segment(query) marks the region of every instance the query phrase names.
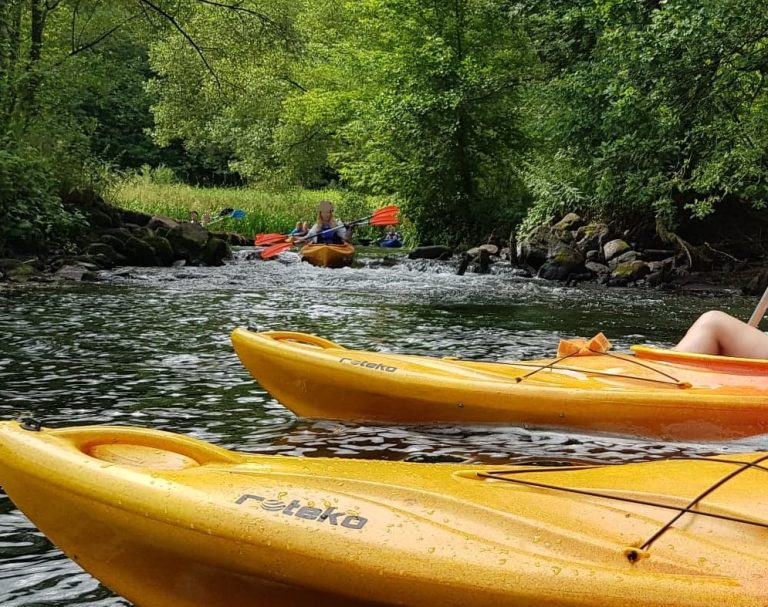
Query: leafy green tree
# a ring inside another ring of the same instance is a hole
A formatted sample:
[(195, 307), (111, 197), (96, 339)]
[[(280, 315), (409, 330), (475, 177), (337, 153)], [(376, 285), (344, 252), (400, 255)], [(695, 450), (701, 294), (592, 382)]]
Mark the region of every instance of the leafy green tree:
[(518, 21), (504, 2), (469, 0), (425, 2), (414, 0), (373, 0), (363, 3), (345, 2), (348, 23), (344, 35), (331, 35), (322, 47), (331, 67), (319, 66), (332, 77), (318, 80), (317, 88), (297, 99), (292, 114), (310, 122), (304, 130), (316, 129), (332, 135), (329, 157), (347, 183), (370, 193), (395, 195), (403, 200), (422, 240), (453, 242), (486, 236), (497, 221), (519, 217), (524, 199), (518, 178), (518, 164), (526, 142), (519, 129), (519, 91), (530, 70), (533, 57)]
[(223, 13), (215, 7), (200, 5), (188, 13), (184, 29), (204, 51), (206, 61), (201, 61), (200, 53), (177, 32), (169, 32), (151, 46), (151, 65), (157, 75), (147, 83), (148, 92), (154, 100), (154, 139), (159, 145), (166, 146), (181, 140), (186, 149), (199, 157), (246, 176), (253, 181), (273, 181), (281, 166), (273, 151), (273, 133), (279, 122), (285, 97), (293, 90), (302, 88), (293, 80), (292, 65), (301, 55), (301, 45), (293, 26), (301, 2), (249, 2), (254, 11), (260, 6), (258, 19), (249, 14), (248, 20), (238, 13)]
[[(527, 103), (532, 109), (529, 130), (537, 139), (537, 152), (527, 170), (527, 180), (536, 201), (532, 218), (578, 208), (601, 216), (631, 218), (654, 216), (669, 226), (693, 215), (701, 218), (713, 212), (720, 201), (731, 200), (762, 208), (765, 199), (768, 140), (765, 76), (768, 58), (768, 16), (762, 3), (752, 0), (696, 1), (686, 0), (640, 3), (628, 0), (605, 0), (569, 3), (547, 1), (531, 3), (531, 28), (551, 75), (532, 91)], [(555, 44), (558, 23), (565, 23), (570, 33), (562, 44)]]
[[(208, 61), (207, 51), (187, 30), (187, 24), (197, 17), (228, 24), (237, 21), (244, 28), (254, 23), (268, 23), (268, 19), (249, 2), (212, 2), (208, 0), (119, 0), (108, 4), (97, 0), (0, 0), (0, 146), (13, 156), (3, 158), (3, 170), (20, 170), (46, 182), (38, 184), (41, 192), (64, 194), (74, 189), (93, 188), (98, 171), (91, 171), (95, 158), (125, 168), (169, 159), (189, 161), (191, 156), (180, 157), (178, 145), (171, 145), (169, 153), (158, 149), (144, 131), (153, 123), (143, 83), (148, 75), (147, 50), (151, 39), (173, 33), (217, 83), (219, 78)], [(77, 214), (57, 205), (37, 203), (46, 197), (25, 186), (26, 175), (18, 175), (19, 188), (4, 191), (5, 203), (13, 217), (27, 217), (27, 213), (40, 213), (39, 221), (63, 228), (76, 222)], [(47, 240), (54, 241), (55, 231), (46, 230)], [(28, 221), (19, 219), (17, 225), (26, 226)], [(216, 166), (209, 156), (204, 161)]]

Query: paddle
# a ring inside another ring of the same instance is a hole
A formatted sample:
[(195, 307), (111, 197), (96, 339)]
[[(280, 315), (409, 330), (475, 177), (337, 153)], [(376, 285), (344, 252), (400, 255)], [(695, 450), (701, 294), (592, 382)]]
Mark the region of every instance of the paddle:
[(240, 209), (224, 208), (219, 214), (217, 218), (211, 221), (207, 225), (211, 225), (218, 222), (228, 218), (236, 219), (240, 219), (246, 216), (246, 212)]
[(278, 243), (287, 241), (291, 236), (290, 234), (286, 235), (275, 233), (268, 234), (262, 233), (257, 235), (254, 241), (254, 246), (264, 246)]
[(297, 243), (304, 242), (317, 236), (332, 233), (343, 227), (350, 227), (367, 223), (371, 225), (382, 226), (400, 223), (397, 215), (400, 209), (395, 205), (390, 205), (373, 212), (370, 216), (349, 223), (325, 230), (317, 234), (310, 237), (306, 236), (293, 241), (285, 242), (278, 242), (289, 237), (281, 234), (261, 234), (256, 238), (255, 243), (269, 244), (269, 242), (275, 242), (279, 243), (268, 247), (261, 252), (262, 259), (269, 259), (290, 248)]
[(749, 325), (757, 328), (765, 313), (768, 308), (768, 289), (767, 287), (758, 303), (748, 322)]
[[(371, 218), (371, 225), (389, 225), (386, 223), (382, 223), (382, 221), (389, 218), (393, 220), (389, 223), (395, 224), (399, 222), (395, 216), (400, 209), (395, 205), (391, 205), (378, 210), (370, 217), (358, 221), (364, 222)], [(286, 242), (291, 238), (292, 234), (269, 233), (261, 233), (256, 236), (254, 242), (254, 246), (265, 246), (273, 244)], [(355, 225), (359, 222), (354, 222), (348, 225)]]

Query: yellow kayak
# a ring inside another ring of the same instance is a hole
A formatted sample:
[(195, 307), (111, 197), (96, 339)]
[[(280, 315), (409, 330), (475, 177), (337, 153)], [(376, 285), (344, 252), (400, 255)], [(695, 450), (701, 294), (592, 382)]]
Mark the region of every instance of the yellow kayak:
[(557, 606), (645, 607), (760, 606), (768, 605), (768, 556), (763, 548), (768, 540), (768, 453), (595, 467), (482, 466), (247, 455), (221, 449), (193, 438), (131, 427), (86, 427), (51, 430), (5, 422), (0, 424), (0, 483), (11, 499), (59, 548), (107, 586), (139, 607), (243, 607), (395, 605), (448, 607)]
[(688, 354), (636, 345), (632, 354), (605, 353), (558, 360), (483, 362), (350, 350), (320, 337), (294, 332), (253, 332), (239, 327), (232, 334), (233, 345), (242, 363), (259, 383), (286, 407), (303, 417), (402, 423), (491, 423), (522, 424), (538, 427), (567, 428), (683, 440), (720, 440), (768, 433), (768, 361)]
[(354, 247), (348, 243), (338, 245), (316, 244), (309, 244), (304, 246), (300, 251), (301, 258), (313, 265), (321, 267), (338, 268), (349, 266), (352, 262), (354, 257), (355, 251)]

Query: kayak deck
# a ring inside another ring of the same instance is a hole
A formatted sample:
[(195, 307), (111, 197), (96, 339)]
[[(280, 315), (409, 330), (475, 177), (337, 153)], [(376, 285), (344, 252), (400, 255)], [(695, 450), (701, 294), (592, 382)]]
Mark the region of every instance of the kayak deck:
[(303, 260), (315, 266), (331, 268), (339, 268), (349, 266), (352, 262), (354, 258), (355, 250), (353, 246), (347, 243), (337, 245), (317, 244), (309, 244), (304, 246), (300, 251), (300, 255)]
[(330, 341), (315, 336), (291, 332), (254, 332), (236, 328), (231, 338), (242, 363), (260, 384), (284, 405), (302, 417), (403, 423), (501, 423), (573, 429), (688, 440), (718, 440), (768, 433), (768, 361), (710, 358), (650, 348), (636, 348), (636, 355), (609, 353), (555, 360), (484, 362), (349, 350)]
[(648, 606), (763, 605), (768, 598), (768, 558), (760, 548), (768, 538), (768, 453), (609, 466), (552, 468), (456, 465), (249, 455), (224, 450), (191, 438), (139, 428), (100, 427), (29, 431), (7, 422), (0, 424), (0, 482), (11, 498), (54, 543), (109, 587), (140, 606), (169, 605), (188, 607), (377, 604), (423, 606), (625, 606), (634, 602)]

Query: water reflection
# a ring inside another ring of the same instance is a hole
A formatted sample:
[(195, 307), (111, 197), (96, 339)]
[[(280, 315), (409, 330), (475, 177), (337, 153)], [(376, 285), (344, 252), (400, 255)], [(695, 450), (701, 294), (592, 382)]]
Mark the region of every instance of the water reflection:
[[(422, 461), (460, 461), (494, 463), (617, 462), (757, 449), (766, 442), (759, 438), (730, 444), (684, 444), (509, 427), (382, 426), (297, 419), (254, 383), (233, 354), (228, 333), (237, 325), (314, 332), (351, 348), (493, 360), (539, 357), (551, 355), (560, 336), (591, 335), (602, 329), (620, 349), (639, 342), (669, 345), (701, 311), (713, 306), (747, 317), (753, 302), (735, 296), (716, 300), (639, 291), (560, 288), (498, 274), (456, 276), (449, 265), (432, 264), (426, 273), (423, 261), (393, 267), (370, 262), (361, 268), (329, 271), (299, 263), (289, 254), (275, 263), (239, 261), (223, 268), (138, 269), (109, 283), (0, 292), (0, 416), (5, 419), (29, 413), (51, 426), (112, 423), (150, 426), (190, 434), (226, 447), (261, 453)], [(92, 607), (129, 605), (103, 588), (59, 552), (0, 493), (0, 604), (6, 607), (85, 605)]]

